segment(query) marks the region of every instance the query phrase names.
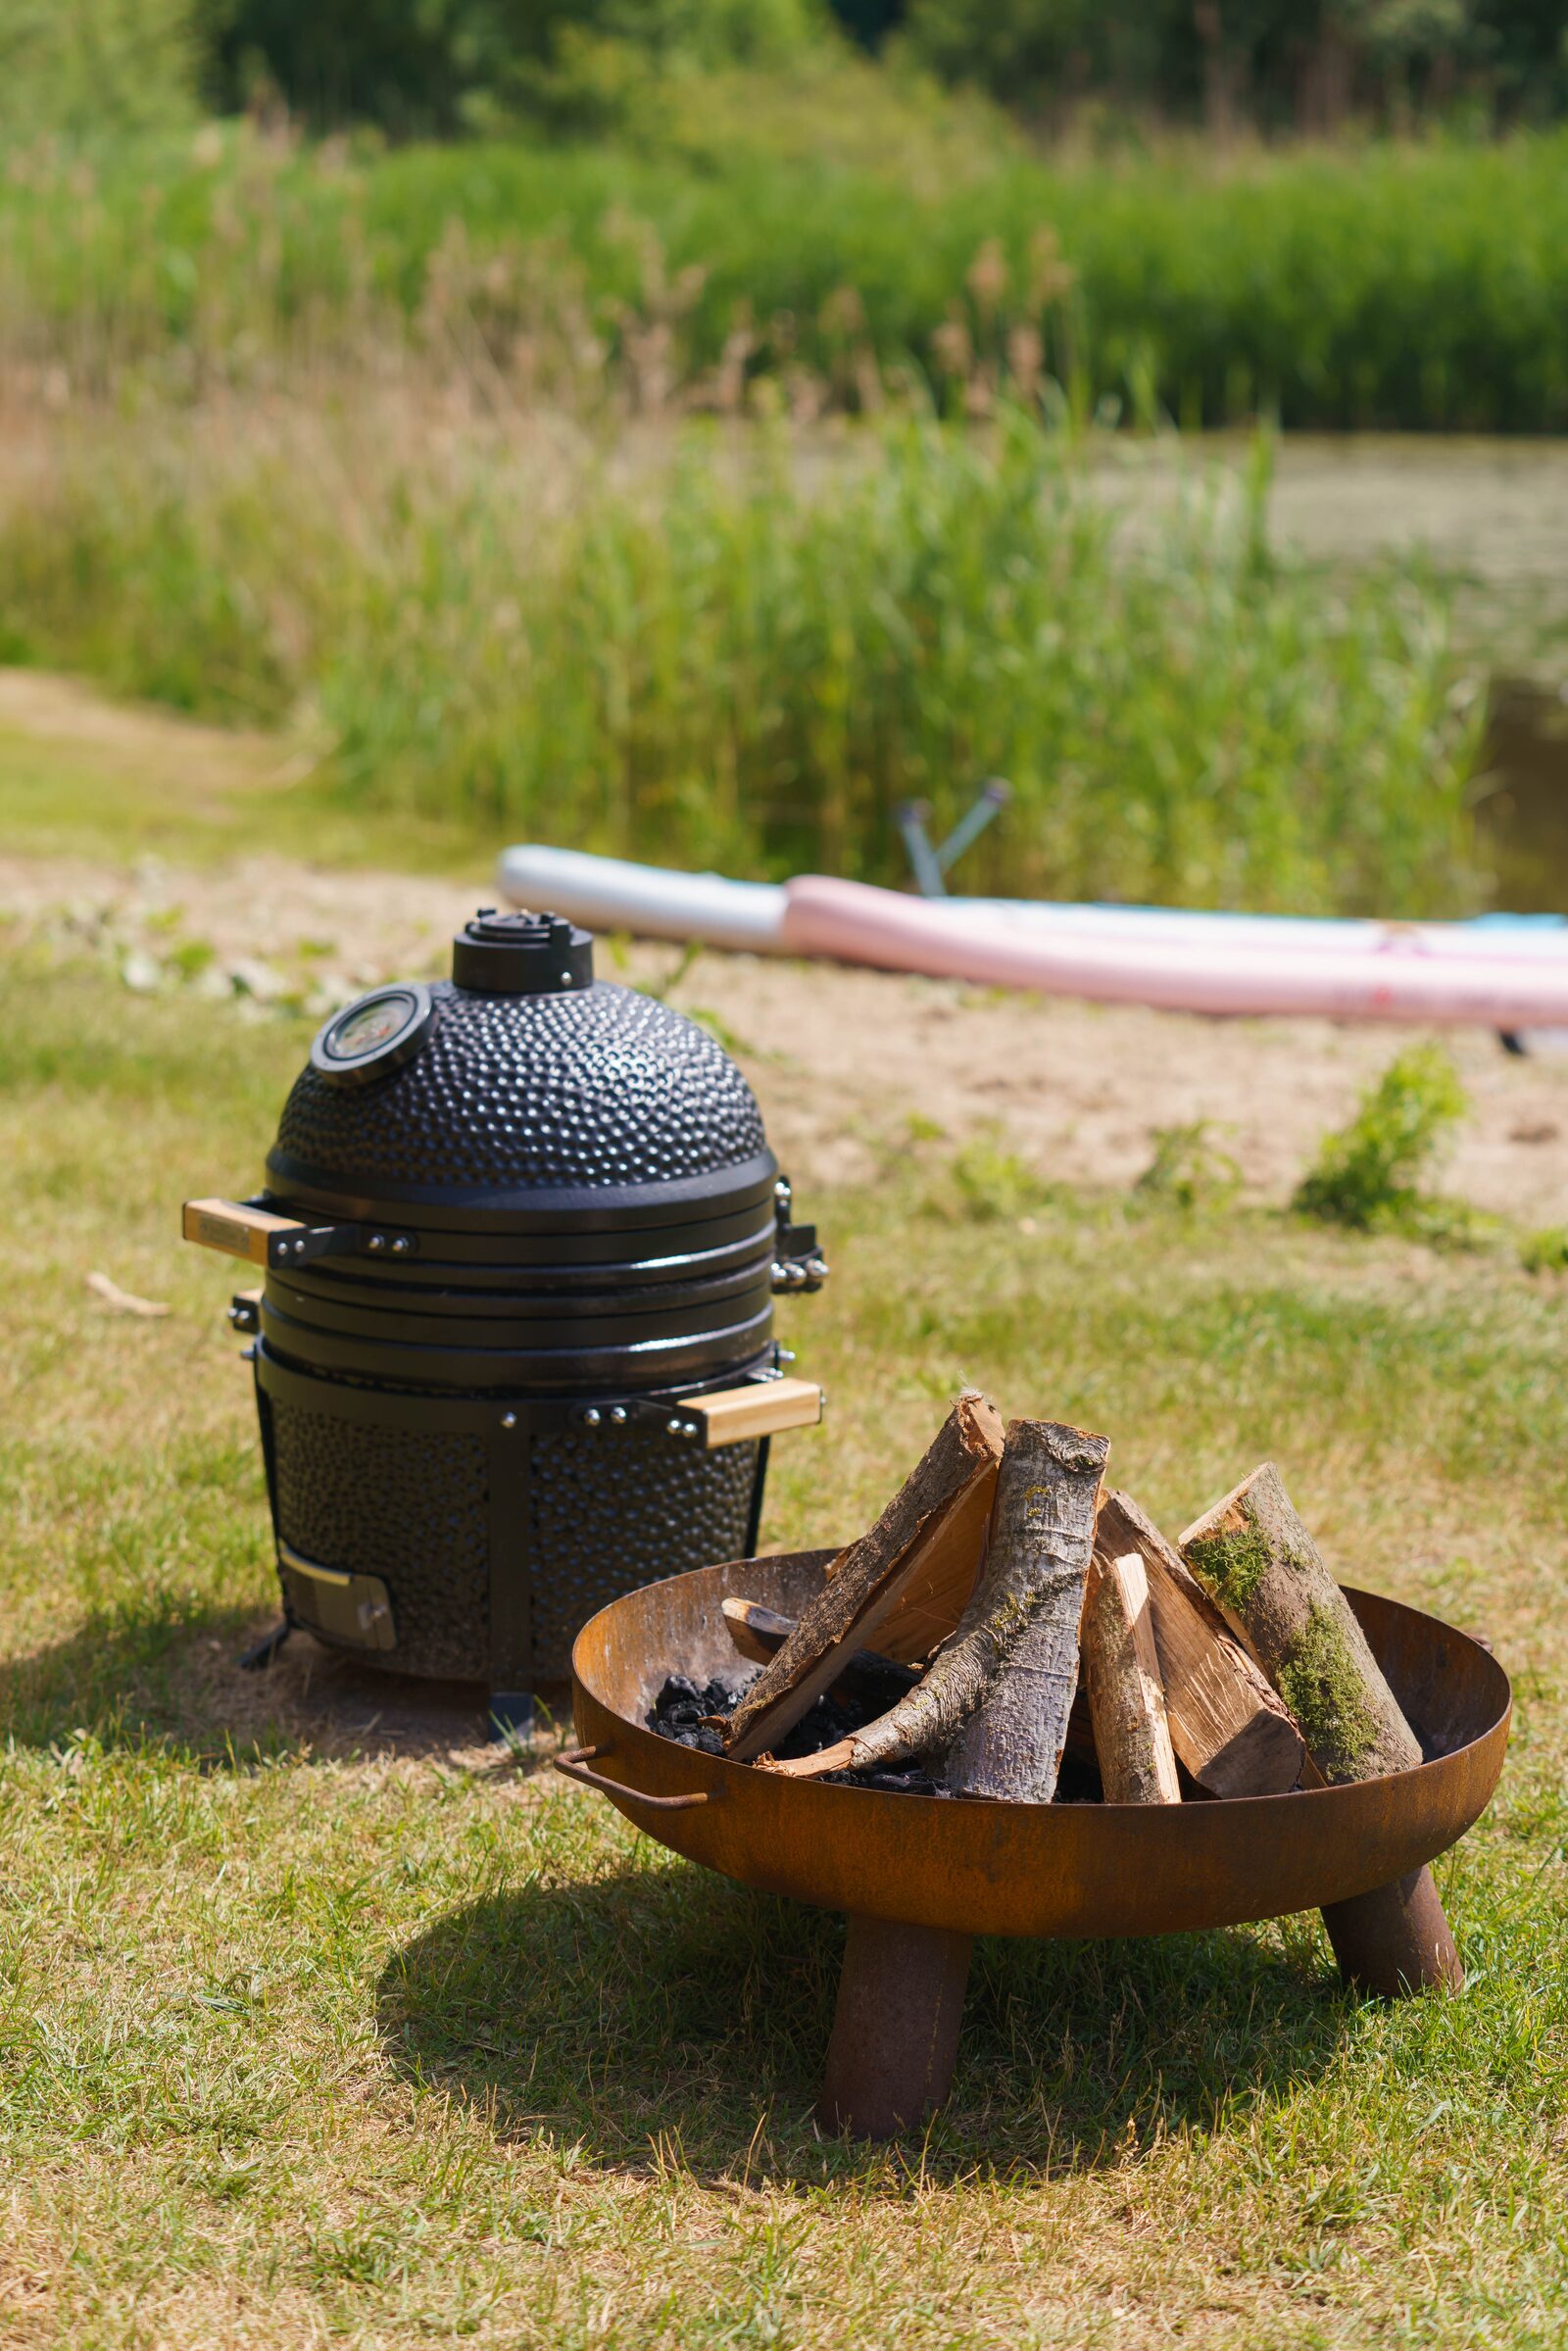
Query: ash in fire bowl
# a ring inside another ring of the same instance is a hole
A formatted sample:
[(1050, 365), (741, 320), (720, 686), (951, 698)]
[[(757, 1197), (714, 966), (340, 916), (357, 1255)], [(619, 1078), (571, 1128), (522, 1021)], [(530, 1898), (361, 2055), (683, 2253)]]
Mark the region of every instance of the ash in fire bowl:
[(868, 1532), (839, 1555), (797, 1620), (737, 1596), (722, 1603), (739, 1657), (734, 1678), (667, 1679), (647, 1720), (663, 1738), (775, 1774), (894, 1791), (1032, 1803), (1099, 1801), (1151, 1805), (1348, 1784), (1415, 1768), (1423, 1749), (1272, 1464), (1257, 1469), (1172, 1543), (1129, 1495), (1104, 1489), (1107, 1438), (1046, 1420), (1003, 1421), (985, 1396), (962, 1395), (927, 1453)]

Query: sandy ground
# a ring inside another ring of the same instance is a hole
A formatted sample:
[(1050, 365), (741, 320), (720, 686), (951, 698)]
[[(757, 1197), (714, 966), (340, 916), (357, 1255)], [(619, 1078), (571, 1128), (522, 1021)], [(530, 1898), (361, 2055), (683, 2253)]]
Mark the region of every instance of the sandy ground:
[[(1223, 1020), (985, 993), (951, 983), (704, 951), (674, 985), (671, 1002), (715, 1017), (758, 1090), (775, 1149), (804, 1190), (868, 1178), (914, 1119), (958, 1144), (989, 1133), (1052, 1180), (1123, 1189), (1146, 1168), (1160, 1129), (1205, 1119), (1256, 1197), (1284, 1200), (1326, 1128), (1339, 1123), (1408, 1033), (1313, 1021)], [(240, 1007), (255, 1018), (275, 996), (325, 1009), (380, 978), (441, 971), (451, 934), (484, 894), (413, 875), (330, 872), (269, 857), (247, 858), (214, 876), (145, 862), (131, 873), (87, 861), (0, 857), (0, 910), (44, 936), (98, 942), (134, 985), (174, 985), (167, 956), (179, 941), (210, 945), (216, 960), (198, 986), (226, 993), (238, 976)], [(1479, 1205), (1537, 1226), (1568, 1220), (1568, 1056), (1511, 1058), (1488, 1032), (1454, 1031), (1446, 1039), (1473, 1104), (1446, 1174), (1447, 1186)], [(670, 946), (601, 947), (602, 975), (660, 987), (682, 960)]]

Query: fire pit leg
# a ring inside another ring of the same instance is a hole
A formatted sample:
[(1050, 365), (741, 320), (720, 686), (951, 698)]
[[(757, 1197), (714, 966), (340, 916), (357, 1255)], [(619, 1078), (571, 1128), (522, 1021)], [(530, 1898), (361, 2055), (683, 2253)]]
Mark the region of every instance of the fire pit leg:
[(1322, 1914), (1344, 1980), (1355, 1988), (1393, 1998), (1428, 1988), (1458, 1990), (1464, 1983), (1463, 1969), (1429, 1869), (1424, 1867), (1388, 1886), (1323, 1908)]
[(919, 2126), (946, 2098), (954, 2071), (972, 1939), (969, 1935), (852, 1914), (822, 2088), (815, 2112), (825, 2131), (881, 2139)]

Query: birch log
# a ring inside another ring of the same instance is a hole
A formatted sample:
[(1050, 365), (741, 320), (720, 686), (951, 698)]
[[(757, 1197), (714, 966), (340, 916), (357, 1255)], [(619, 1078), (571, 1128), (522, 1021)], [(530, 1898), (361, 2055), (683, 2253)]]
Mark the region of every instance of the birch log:
[(1422, 1754), (1348, 1603), (1292, 1506), (1273, 1463), (1265, 1463), (1185, 1532), (1179, 1544), (1183, 1558), (1283, 1696), (1299, 1725), (1312, 1762), (1330, 1785), (1381, 1776), (1418, 1766)]
[(1172, 1744), (1180, 1761), (1204, 1791), (1218, 1797), (1286, 1792), (1298, 1785), (1304, 1749), (1302, 1736), (1284, 1703), (1227, 1627), (1221, 1614), (1160, 1531), (1129, 1495), (1112, 1491), (1102, 1501), (1096, 1539), (1097, 1560), (1138, 1551), (1148, 1578), (1151, 1616)]
[(1149, 1582), (1142, 1555), (1135, 1549), (1109, 1561), (1097, 1555), (1090, 1570), (1082, 1623), (1082, 1658), (1095, 1744), (1106, 1802), (1135, 1804), (1179, 1803), (1180, 1789), (1151, 1617)]
[(726, 1751), (737, 1760), (751, 1759), (786, 1734), (836, 1678), (846, 1657), (867, 1644), (904, 1591), (926, 1575), (932, 1554), (948, 1552), (954, 1519), (969, 1527), (977, 1548), (983, 1539), (985, 1519), (975, 1506), (994, 1488), (1004, 1437), (1000, 1417), (988, 1399), (970, 1391), (959, 1398), (921, 1462), (870, 1530), (833, 1561), (822, 1589), (803, 1609), (794, 1630), (730, 1716)]
[(1054, 1424), (1019, 1421), (1009, 1424), (982, 1575), (956, 1632), (914, 1690), (879, 1720), (818, 1754), (766, 1767), (796, 1779), (887, 1765), (930, 1754), (944, 1754), (943, 1779), (954, 1793), (1049, 1802), (1054, 1787), (1078, 1675), (1078, 1632), (1107, 1439)]

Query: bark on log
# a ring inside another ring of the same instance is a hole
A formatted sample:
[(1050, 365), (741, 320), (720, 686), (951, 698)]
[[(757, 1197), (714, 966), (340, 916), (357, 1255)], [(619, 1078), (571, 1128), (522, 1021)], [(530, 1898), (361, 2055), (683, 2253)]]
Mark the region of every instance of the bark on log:
[(1136, 1804), (1178, 1804), (1181, 1796), (1151, 1616), (1149, 1583), (1141, 1553), (1135, 1549), (1107, 1562), (1097, 1555), (1091, 1566), (1082, 1623), (1083, 1667), (1105, 1802)]
[(1131, 1496), (1114, 1491), (1102, 1497), (1096, 1539), (1097, 1560), (1138, 1551), (1147, 1572), (1152, 1621), (1172, 1743), (1178, 1758), (1200, 1788), (1217, 1797), (1286, 1792), (1299, 1781), (1305, 1744), (1287, 1708), (1166, 1539)]
[(792, 1728), (838, 1676), (847, 1655), (867, 1644), (903, 1592), (928, 1578), (933, 1557), (948, 1557), (955, 1521), (971, 1528), (978, 1542), (985, 1524), (976, 1502), (989, 1502), (1004, 1445), (1004, 1429), (994, 1405), (972, 1391), (961, 1396), (921, 1462), (870, 1530), (834, 1560), (822, 1590), (807, 1604), (792, 1634), (730, 1717), (726, 1749), (737, 1761), (755, 1757)]
[(816, 1755), (765, 1767), (797, 1779), (886, 1765), (936, 1752), (945, 1755), (943, 1777), (954, 1793), (1049, 1802), (1054, 1787), (1077, 1681), (1079, 1624), (1107, 1439), (1058, 1425), (1023, 1421), (1010, 1423), (982, 1576), (958, 1629), (911, 1692), (878, 1721)]
[(994, 1595), (990, 1619), (1004, 1642), (994, 1676), (949, 1747), (941, 1777), (955, 1794), (1048, 1803), (1054, 1791), (1079, 1674), (1079, 1636), (1108, 1439), (1057, 1424), (1018, 1420), (1009, 1425), (989, 1532), (985, 1579)]
[(1266, 1462), (1183, 1534), (1181, 1555), (1286, 1700), (1301, 1729), (1308, 1753), (1330, 1786), (1413, 1768), (1422, 1754), (1348, 1603), (1292, 1506), (1274, 1465)]

